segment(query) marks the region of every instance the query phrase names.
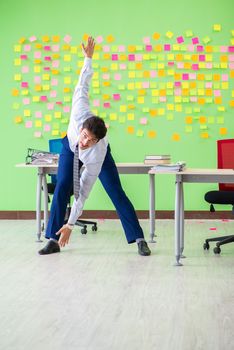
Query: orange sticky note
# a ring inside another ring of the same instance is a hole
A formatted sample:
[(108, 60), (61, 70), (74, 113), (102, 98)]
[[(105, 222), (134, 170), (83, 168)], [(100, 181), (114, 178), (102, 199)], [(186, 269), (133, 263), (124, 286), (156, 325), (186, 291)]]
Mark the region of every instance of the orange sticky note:
[(222, 104), (222, 97), (215, 97), (214, 99), (214, 103), (217, 104)]
[(42, 41), (45, 42), (49, 42), (50, 40), (49, 36), (47, 35), (43, 36), (42, 37)]
[(201, 138), (207, 138), (205, 139), (209, 138), (209, 134), (206, 132), (204, 132), (200, 134)]
[(35, 48), (37, 49), (41, 49), (42, 48), (42, 44), (40, 43), (35, 43)]
[(129, 45), (128, 47), (128, 51), (131, 52), (135, 52), (136, 50), (136, 46), (132, 45)]
[(134, 127), (133, 126), (129, 126), (127, 127), (127, 131), (129, 134), (133, 134), (134, 132)]
[(214, 82), (215, 81), (219, 81), (220, 79), (220, 74), (214, 74), (213, 77)]
[(156, 136), (156, 132), (152, 130), (148, 131), (148, 137), (151, 138), (155, 138)]
[(108, 35), (110, 36), (107, 36), (106, 40), (109, 44), (110, 43), (114, 42), (114, 37), (112, 35)]
[(160, 34), (156, 32), (153, 34), (153, 39), (158, 40), (160, 38)]
[(155, 117), (157, 114), (157, 110), (156, 109), (152, 109), (149, 111), (150, 115), (150, 116)]
[(180, 135), (178, 133), (174, 133), (172, 136), (172, 140), (175, 141), (179, 141), (180, 139)]
[(13, 89), (12, 92), (12, 96), (18, 96), (19, 94), (19, 90), (17, 89)]
[(85, 33), (83, 36), (83, 40), (86, 41), (88, 40), (89, 34)]
[(206, 117), (204, 116), (200, 116), (199, 119), (200, 124), (205, 124), (206, 122)]
[(60, 131), (61, 138), (64, 138), (66, 135), (67, 134), (66, 131), (62, 131), (61, 133)]
[(234, 100), (230, 100), (229, 105), (230, 103), (230, 107), (234, 107)]
[(20, 38), (18, 42), (21, 44), (22, 44), (27, 40), (25, 39), (27, 38), (24, 37)]
[(194, 119), (190, 116), (188, 116), (185, 118), (186, 124), (192, 124), (193, 120)]
[(205, 103), (205, 98), (198, 98), (198, 104), (204, 105)]
[(219, 131), (220, 135), (226, 135), (227, 133), (227, 128), (220, 128)]
[(52, 36), (52, 41), (55, 42), (59, 42), (60, 40), (60, 36), (59, 36), (55, 35), (57, 36)]
[(20, 116), (16, 116), (15, 119), (14, 119), (16, 124), (22, 123), (22, 117)]

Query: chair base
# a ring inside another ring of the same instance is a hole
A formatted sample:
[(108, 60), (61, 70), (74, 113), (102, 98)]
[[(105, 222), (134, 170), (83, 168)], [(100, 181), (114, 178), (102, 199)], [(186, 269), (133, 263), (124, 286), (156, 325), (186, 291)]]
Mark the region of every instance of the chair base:
[(205, 242), (203, 246), (204, 250), (209, 250), (210, 247), (209, 242), (217, 242), (216, 245), (216, 247), (214, 249), (214, 253), (216, 254), (220, 254), (221, 251), (220, 246), (226, 244), (234, 242), (234, 235), (231, 235), (227, 236), (217, 237), (206, 239)]

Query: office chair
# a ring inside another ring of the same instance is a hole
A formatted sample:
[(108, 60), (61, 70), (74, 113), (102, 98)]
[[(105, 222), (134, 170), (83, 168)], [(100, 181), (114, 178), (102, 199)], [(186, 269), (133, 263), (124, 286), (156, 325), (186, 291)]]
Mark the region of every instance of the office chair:
[[(88, 225), (92, 225), (92, 231), (97, 231), (97, 223), (93, 221), (83, 220), (80, 219), (76, 221), (75, 225), (82, 227), (81, 231), (82, 235), (87, 233), (87, 227)], [(60, 154), (62, 148), (62, 144), (61, 139), (53, 139), (49, 140), (49, 151), (52, 153)], [(48, 194), (54, 194), (55, 189), (57, 180), (57, 176), (54, 174), (49, 175), (51, 178), (51, 182), (47, 184), (48, 188)], [(67, 206), (67, 209), (64, 223), (67, 223), (71, 210), (71, 198), (73, 194), (73, 188), (70, 194), (69, 199)], [(49, 197), (49, 201), (50, 203), (50, 199)]]
[[(232, 205), (232, 211), (234, 215), (234, 184), (225, 184), (219, 183), (219, 190), (214, 191), (210, 191), (205, 194), (204, 198), (210, 205), (210, 211), (215, 212), (214, 204), (223, 204)], [(234, 139), (228, 139), (224, 140), (217, 140), (217, 161), (219, 169), (234, 169)], [(203, 246), (204, 250), (209, 249), (209, 242), (213, 241), (217, 241), (216, 246), (213, 250), (215, 254), (220, 254), (221, 250), (220, 246), (229, 243), (234, 242), (234, 235), (228, 235), (230, 236), (215, 237), (206, 239)]]

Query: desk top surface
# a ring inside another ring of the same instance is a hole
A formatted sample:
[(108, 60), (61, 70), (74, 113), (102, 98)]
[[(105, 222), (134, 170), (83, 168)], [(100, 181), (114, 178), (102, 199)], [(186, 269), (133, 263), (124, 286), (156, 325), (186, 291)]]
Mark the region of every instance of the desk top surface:
[(159, 171), (151, 169), (149, 172), (149, 174), (165, 174), (184, 175), (233, 175), (234, 177), (234, 169), (218, 169), (216, 168), (212, 169), (208, 169), (202, 168), (204, 169), (196, 168), (188, 168), (183, 171), (171, 171), (164, 169), (166, 170)]
[[(58, 166), (58, 164), (42, 164), (34, 165), (36, 164), (31, 164), (19, 163), (21, 164), (16, 164), (16, 167), (33, 168), (57, 168)], [(141, 168), (148, 169), (152, 168), (152, 165), (150, 165), (142, 163), (116, 163), (116, 165), (118, 168), (123, 167), (130, 167), (134, 168), (136, 167)]]

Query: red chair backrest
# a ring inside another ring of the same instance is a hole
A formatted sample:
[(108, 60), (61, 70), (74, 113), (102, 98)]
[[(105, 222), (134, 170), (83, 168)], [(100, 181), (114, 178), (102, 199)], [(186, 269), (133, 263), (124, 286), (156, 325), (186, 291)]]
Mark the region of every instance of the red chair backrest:
[[(234, 169), (234, 139), (225, 139), (223, 140), (218, 140), (217, 143), (217, 150), (218, 164), (217, 164), (219, 169)], [(224, 184), (220, 183), (219, 186), (219, 190), (226, 191), (234, 191), (234, 183), (232, 184)]]

